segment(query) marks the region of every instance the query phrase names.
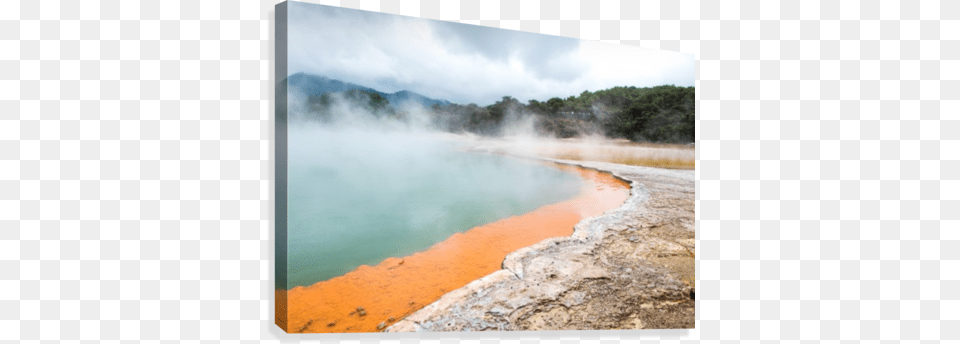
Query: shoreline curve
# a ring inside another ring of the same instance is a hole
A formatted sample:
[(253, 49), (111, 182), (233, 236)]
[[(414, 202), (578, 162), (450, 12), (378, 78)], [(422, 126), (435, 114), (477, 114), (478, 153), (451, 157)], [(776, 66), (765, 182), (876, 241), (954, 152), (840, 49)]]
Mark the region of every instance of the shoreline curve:
[[(560, 168), (576, 170), (588, 184), (574, 199), (544, 206), (527, 213), (502, 219), (455, 234), (425, 250), (401, 258), (391, 257), (374, 266), (364, 265), (346, 274), (308, 286), (300, 286), (279, 292), (286, 301), (287, 322), (285, 330), (290, 333), (359, 332), (376, 332), (396, 323), (427, 305), (440, 299), (446, 294), (500, 270), (506, 257), (517, 251), (552, 237), (565, 237), (576, 233), (576, 223), (607, 211), (629, 197), (629, 184), (609, 173), (557, 163)], [(600, 192), (603, 177), (621, 185), (613, 191), (623, 193), (622, 198), (595, 204), (606, 196), (595, 194), (584, 196), (590, 189)], [(446, 277), (432, 280), (425, 278), (432, 274)], [(450, 258), (457, 260), (458, 264), (443, 264)], [(406, 295), (402, 300), (396, 299), (401, 295)]]
[(388, 328), (383, 332), (438, 331), (638, 329), (643, 328), (693, 328), (695, 324), (695, 276), (694, 171), (680, 171), (598, 162), (560, 160), (520, 154), (520, 157), (549, 161), (602, 171), (630, 183), (630, 195), (621, 206), (577, 223), (573, 234), (567, 237), (550, 238), (511, 253), (504, 259), (500, 269), (447, 294)]

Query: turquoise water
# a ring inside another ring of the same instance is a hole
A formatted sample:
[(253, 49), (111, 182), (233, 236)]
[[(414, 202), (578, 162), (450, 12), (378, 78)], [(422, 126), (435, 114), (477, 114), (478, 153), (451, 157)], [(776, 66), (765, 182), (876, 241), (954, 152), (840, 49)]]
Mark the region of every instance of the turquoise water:
[(455, 233), (511, 216), (522, 214), (543, 206), (572, 198), (578, 193), (582, 182), (578, 176), (540, 163), (490, 154), (462, 152), (456, 144), (421, 135), (351, 131), (332, 131), (291, 126), (289, 130), (288, 199), (288, 287), (308, 285), (344, 274), (362, 265), (374, 265), (386, 258), (406, 256), (444, 240)]

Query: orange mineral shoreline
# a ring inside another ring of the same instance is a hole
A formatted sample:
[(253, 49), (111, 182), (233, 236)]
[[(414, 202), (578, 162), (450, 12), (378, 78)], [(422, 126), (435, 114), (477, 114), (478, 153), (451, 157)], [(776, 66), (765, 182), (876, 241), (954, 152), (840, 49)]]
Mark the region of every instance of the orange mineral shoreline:
[(401, 258), (389, 258), (374, 266), (362, 266), (346, 274), (308, 286), (276, 291), (276, 323), (289, 333), (345, 332), (376, 332), (437, 300), (444, 294), (500, 269), (506, 255), (521, 248), (529, 246), (548, 238), (571, 235), (576, 224), (586, 218), (596, 216), (623, 203), (629, 195), (629, 185), (607, 173), (564, 165), (558, 167), (580, 173), (585, 182), (582, 190), (574, 199), (542, 207), (525, 214), (504, 219), (455, 234), (423, 251)]

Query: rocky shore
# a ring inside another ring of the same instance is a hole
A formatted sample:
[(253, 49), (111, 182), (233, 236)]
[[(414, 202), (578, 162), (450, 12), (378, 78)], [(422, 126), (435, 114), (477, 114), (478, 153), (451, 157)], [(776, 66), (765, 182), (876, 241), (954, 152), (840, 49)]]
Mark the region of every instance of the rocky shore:
[(695, 184), (694, 171), (662, 169), (606, 163), (544, 159), (608, 172), (631, 183), (631, 195), (623, 205), (600, 216), (584, 220), (577, 224), (573, 236), (548, 239), (509, 254), (502, 264), (502, 269), (451, 292), (384, 330), (388, 332), (433, 331), (639, 329), (668, 328), (693, 328), (695, 324)]

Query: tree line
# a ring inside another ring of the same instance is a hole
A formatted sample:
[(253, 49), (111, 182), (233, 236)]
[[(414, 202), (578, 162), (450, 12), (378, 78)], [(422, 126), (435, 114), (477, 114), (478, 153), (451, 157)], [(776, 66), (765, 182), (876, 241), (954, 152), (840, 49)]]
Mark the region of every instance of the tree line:
[[(695, 137), (695, 88), (666, 85), (653, 87), (616, 87), (594, 92), (584, 91), (580, 95), (563, 98), (555, 97), (543, 101), (532, 99), (525, 104), (509, 95), (488, 106), (474, 104), (436, 104), (427, 108), (425, 112), (432, 124), (438, 129), (450, 132), (466, 132), (488, 136), (497, 136), (510, 133), (511, 128), (522, 122), (531, 121), (537, 134), (565, 138), (599, 134), (612, 138), (624, 138), (634, 141), (684, 143), (693, 142)], [(392, 107), (386, 99), (376, 93), (360, 90), (339, 92), (341, 98), (383, 116), (404, 119), (408, 114)], [(318, 118), (323, 119), (329, 111), (333, 97), (329, 94), (309, 96), (308, 107)]]

